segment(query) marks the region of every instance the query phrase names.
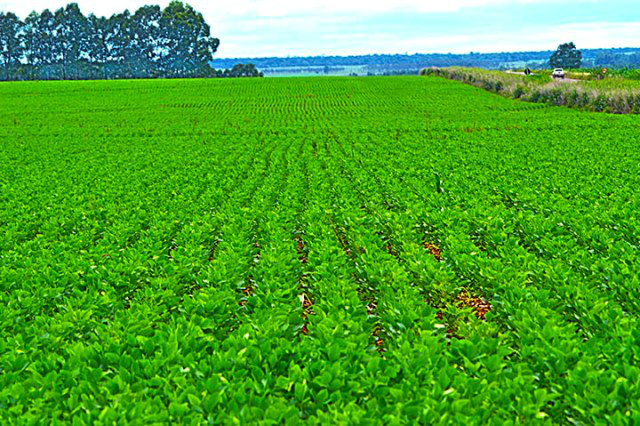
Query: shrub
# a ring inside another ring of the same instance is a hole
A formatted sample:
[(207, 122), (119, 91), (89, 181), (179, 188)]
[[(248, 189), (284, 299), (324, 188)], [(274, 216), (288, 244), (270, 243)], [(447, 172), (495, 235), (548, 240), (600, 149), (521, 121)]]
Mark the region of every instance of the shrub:
[(517, 86), (515, 90), (513, 91), (512, 96), (516, 99), (520, 99), (526, 92), (526, 90), (524, 86)]
[(593, 111), (599, 112), (603, 112), (608, 110), (609, 105), (609, 101), (606, 95), (601, 94), (597, 96), (596, 97), (591, 105)]

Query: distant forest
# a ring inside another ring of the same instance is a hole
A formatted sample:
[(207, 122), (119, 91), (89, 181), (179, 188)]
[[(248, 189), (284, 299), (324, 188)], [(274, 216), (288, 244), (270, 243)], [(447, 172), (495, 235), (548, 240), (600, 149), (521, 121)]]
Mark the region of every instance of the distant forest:
[(106, 18), (93, 15), (84, 16), (76, 4), (70, 4), (53, 12), (46, 10), (40, 13), (33, 12), (22, 22), (14, 13), (0, 13), (0, 80), (53, 80), (138, 78), (259, 76), (253, 65), (231, 65), (229, 70), (217, 71), (209, 65), (221, 41), (210, 35), (210, 30), (201, 13), (178, 1), (173, 1), (164, 10), (157, 6), (144, 6), (132, 14), (128, 11)]
[[(439, 67), (455, 66), (476, 67), (490, 69), (504, 69), (517, 67), (546, 68), (553, 51), (547, 51), (455, 54), (374, 55), (352, 56), (281, 57), (216, 59), (211, 64), (216, 67), (227, 67), (231, 64), (250, 61), (267, 74), (283, 68), (307, 70), (316, 70), (329, 72), (331, 68), (363, 66), (371, 74), (390, 74), (417, 73), (421, 68), (434, 66)], [(583, 61), (583, 67), (640, 68), (640, 48), (623, 48), (619, 49), (582, 49)]]

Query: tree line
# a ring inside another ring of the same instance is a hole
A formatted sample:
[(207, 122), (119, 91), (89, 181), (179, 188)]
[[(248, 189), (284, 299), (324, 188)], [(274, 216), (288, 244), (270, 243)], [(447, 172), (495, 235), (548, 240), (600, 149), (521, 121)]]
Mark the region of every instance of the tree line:
[[(323, 73), (326, 66), (333, 72), (339, 67), (366, 66), (368, 70), (377, 74), (401, 72), (417, 73), (421, 68), (434, 66), (439, 67), (457, 66), (485, 68), (490, 69), (506, 69), (527, 66), (533, 69), (548, 68), (552, 50), (545, 51), (489, 53), (447, 54), (376, 55), (344, 56), (290, 57), (240, 58), (214, 58), (213, 67), (230, 67), (239, 62), (244, 63), (249, 61), (253, 63), (260, 69), (267, 72), (280, 68), (295, 68), (295, 72), (314, 72)], [(636, 48), (606, 49), (581, 49), (582, 56), (581, 67), (617, 67), (640, 68), (640, 47)]]
[(258, 76), (259, 72), (251, 65), (243, 65), (235, 70), (217, 71), (209, 65), (221, 42), (211, 35), (210, 28), (201, 14), (188, 5), (178, 1), (173, 1), (164, 10), (157, 6), (143, 6), (132, 14), (127, 10), (107, 18), (83, 14), (77, 4), (72, 3), (55, 11), (45, 10), (40, 13), (33, 12), (23, 21), (13, 13), (0, 13), (0, 80), (54, 80), (141, 78), (160, 78)]

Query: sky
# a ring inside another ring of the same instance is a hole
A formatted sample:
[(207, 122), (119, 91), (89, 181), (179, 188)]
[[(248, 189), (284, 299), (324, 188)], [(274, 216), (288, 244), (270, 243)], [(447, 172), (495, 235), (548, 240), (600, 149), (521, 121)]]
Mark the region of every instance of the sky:
[[(203, 14), (212, 29), (212, 34), (222, 40), (216, 58), (283, 56), (351, 55), (379, 53), (451, 53), (553, 50), (562, 42), (574, 41), (579, 48), (640, 47), (640, 6), (637, 0), (334, 0), (192, 0), (187, 2)], [(167, 5), (170, 0), (76, 0), (85, 14), (94, 13), (105, 17), (128, 8), (132, 11), (145, 4)], [(33, 10), (56, 9), (72, 0), (0, 0), (0, 11), (11, 11), (23, 18)]]

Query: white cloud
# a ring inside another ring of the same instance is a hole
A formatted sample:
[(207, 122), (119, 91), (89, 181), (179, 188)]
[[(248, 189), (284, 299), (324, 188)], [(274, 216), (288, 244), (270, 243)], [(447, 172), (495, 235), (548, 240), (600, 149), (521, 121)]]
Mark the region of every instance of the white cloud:
[[(500, 4), (515, 4), (548, 3), (553, 4), (557, 0), (396, 0), (391, 1), (371, 0), (235, 0), (229, 1), (187, 0), (186, 2), (212, 19), (220, 17), (239, 17), (246, 16), (277, 17), (292, 16), (301, 14), (319, 16), (347, 13), (352, 14), (377, 14), (397, 11), (419, 13), (451, 12), (471, 7), (479, 7)], [(72, 2), (78, 3), (84, 12), (107, 16), (125, 9), (134, 10), (139, 7), (151, 3), (165, 6), (169, 0), (110, 0), (106, 1), (86, 0), (32, 0), (28, 1), (6, 0), (0, 2), (0, 11), (12, 11), (23, 17), (34, 10), (40, 11), (46, 8), (55, 9)], [(577, 3), (591, 2), (595, 0), (564, 0), (564, 2)]]
[[(475, 28), (460, 25), (441, 32), (430, 30), (428, 13), (456, 12), (455, 16), (472, 16), (484, 6), (503, 6), (513, 11), (515, 5), (540, 4), (543, 9), (555, 7), (557, 0), (309, 0), (235, 0), (229, 1), (185, 0), (202, 13), (213, 28), (213, 33), (222, 40), (219, 57), (386, 53), (497, 51), (553, 49), (559, 41), (572, 40), (582, 47), (620, 47), (626, 44), (637, 44), (640, 39), (640, 23), (581, 23), (558, 26), (546, 25), (533, 19), (521, 30), (508, 33), (492, 22), (478, 22)], [(0, 11), (13, 11), (23, 17), (33, 10), (56, 9), (72, 1), (76, 1), (84, 12), (107, 16), (125, 9), (134, 10), (145, 4), (156, 3), (166, 7), (168, 0), (24, 0), (0, 0)], [(425, 16), (424, 31), (419, 21), (410, 28), (403, 29), (401, 16)], [(563, 6), (578, 9), (585, 3), (601, 3), (605, 0), (563, 0)], [(509, 21), (508, 11), (502, 19)], [(369, 25), (375, 17), (376, 27)], [(617, 0), (609, 0), (612, 8)]]
[[(230, 37), (224, 41), (227, 51), (232, 53), (221, 57), (284, 56), (333, 54), (354, 55), (377, 53), (426, 53), (430, 52), (451, 53), (521, 51), (554, 50), (560, 42), (574, 41), (579, 48), (637, 47), (640, 31), (640, 22), (622, 23), (602, 22), (545, 26), (541, 25), (531, 27), (527, 31), (480, 33), (474, 31), (462, 32), (456, 34), (426, 33), (417, 37), (399, 33), (379, 33), (357, 32), (342, 33), (330, 30), (322, 32), (323, 24), (315, 25), (307, 23), (305, 29), (316, 33), (317, 42), (310, 46), (307, 39), (294, 36), (299, 31), (303, 31), (304, 20), (292, 19), (283, 24), (291, 34), (287, 34), (287, 42), (281, 45), (277, 37), (248, 34)], [(256, 46), (260, 46), (260, 50), (256, 52)]]
[(560, 42), (573, 41), (580, 48), (637, 47), (640, 33), (640, 22), (622, 23), (596, 22), (594, 23), (584, 23), (533, 27), (528, 32), (501, 34), (497, 33), (484, 35), (480, 34), (436, 37), (431, 36), (413, 40), (406, 40), (396, 39), (389, 47), (390, 51), (408, 44), (412, 46), (415, 51), (431, 51), (461, 53), (467, 53), (471, 51), (486, 53), (506, 51), (527, 51), (554, 50)]
[[(340, 14), (344, 13), (355, 14), (375, 14), (395, 12), (420, 13), (431, 13), (454, 12), (469, 8), (498, 5), (537, 4), (547, 3), (555, 4), (558, 0), (394, 0), (390, 1), (378, 0), (309, 0), (305, 1), (295, 0), (236, 0), (230, 5), (223, 7), (225, 13), (243, 15), (254, 14), (266, 17), (278, 17), (289, 16), (298, 14), (313, 15)], [(592, 3), (598, 0), (564, 0), (563, 3)], [(197, 0), (192, 3), (197, 5)]]

